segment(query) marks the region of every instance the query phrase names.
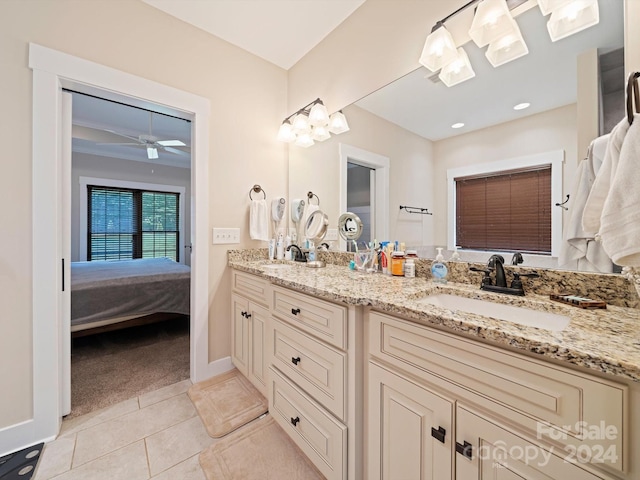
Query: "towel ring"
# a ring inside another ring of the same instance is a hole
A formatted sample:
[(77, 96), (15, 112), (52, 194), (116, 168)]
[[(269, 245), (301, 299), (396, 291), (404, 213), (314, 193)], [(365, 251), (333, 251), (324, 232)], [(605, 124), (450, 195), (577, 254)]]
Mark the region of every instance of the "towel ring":
[(640, 92), (638, 84), (638, 77), (640, 77), (640, 72), (631, 72), (629, 75), (626, 92), (626, 103), (627, 117), (629, 125), (633, 124), (634, 114), (634, 100), (635, 102), (635, 112), (640, 114)]
[(309, 204), (311, 204), (311, 201), (314, 196), (317, 200), (317, 204), (318, 206), (320, 205), (320, 201), (318, 196), (312, 192), (310, 190), (307, 194), (308, 200), (309, 200)]
[(265, 200), (266, 198), (266, 193), (262, 188), (260, 185), (256, 184), (250, 189), (249, 193), (249, 197), (252, 201), (253, 200), (252, 196), (252, 192), (259, 193), (263, 193), (264, 197)]

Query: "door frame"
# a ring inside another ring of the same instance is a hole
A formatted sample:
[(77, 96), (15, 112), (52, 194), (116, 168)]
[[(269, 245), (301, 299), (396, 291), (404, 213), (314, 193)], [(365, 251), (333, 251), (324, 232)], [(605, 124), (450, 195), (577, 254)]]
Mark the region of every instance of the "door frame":
[(148, 102), (183, 112), (192, 122), (192, 239), (193, 245), (191, 279), (190, 378), (194, 383), (228, 368), (229, 359), (211, 363), (208, 359), (208, 300), (209, 280), (208, 215), (209, 201), (208, 182), (210, 101), (206, 98), (35, 44), (29, 43), (29, 66), (33, 71), (32, 203), (33, 239), (32, 273), (33, 371), (33, 418), (12, 427), (12, 446), (0, 445), (0, 451), (10, 451), (35, 442), (55, 438), (61, 425), (60, 409), (61, 389), (59, 372), (61, 367), (60, 319), (51, 312), (57, 312), (61, 301), (60, 248), (58, 237), (62, 216), (71, 212), (63, 212), (59, 200), (62, 186), (56, 160), (60, 156), (61, 132), (61, 88), (123, 96), (144, 103)]
[[(375, 193), (375, 212), (373, 237), (379, 241), (388, 240), (389, 234), (389, 175), (390, 161), (388, 157), (349, 145), (340, 143), (339, 148), (340, 163), (339, 174), (340, 189), (339, 200), (339, 213), (347, 212), (347, 187), (348, 163), (354, 163), (375, 170), (375, 185), (371, 185)], [(346, 242), (340, 237), (340, 250), (346, 250)]]

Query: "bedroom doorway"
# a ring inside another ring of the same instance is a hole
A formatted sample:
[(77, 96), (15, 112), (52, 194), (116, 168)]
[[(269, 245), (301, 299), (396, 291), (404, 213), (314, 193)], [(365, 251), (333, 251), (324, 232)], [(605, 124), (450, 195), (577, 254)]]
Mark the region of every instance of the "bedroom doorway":
[(190, 234), (191, 212), (191, 121), (178, 112), (162, 112), (159, 105), (132, 106), (126, 98), (116, 100), (65, 89), (72, 110), (71, 217), (71, 398), (69, 419), (189, 378), (189, 326), (191, 243)]

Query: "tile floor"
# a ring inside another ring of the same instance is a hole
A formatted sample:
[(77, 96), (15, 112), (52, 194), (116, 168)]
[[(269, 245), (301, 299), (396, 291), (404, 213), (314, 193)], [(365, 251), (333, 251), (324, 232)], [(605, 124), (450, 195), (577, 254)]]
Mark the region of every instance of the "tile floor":
[(186, 393), (192, 383), (186, 380), (100, 410), (63, 422), (59, 437), (45, 446), (34, 480), (176, 480), (207, 480), (198, 462), (198, 456), (201, 451), (216, 441), (208, 435), (192, 403)]

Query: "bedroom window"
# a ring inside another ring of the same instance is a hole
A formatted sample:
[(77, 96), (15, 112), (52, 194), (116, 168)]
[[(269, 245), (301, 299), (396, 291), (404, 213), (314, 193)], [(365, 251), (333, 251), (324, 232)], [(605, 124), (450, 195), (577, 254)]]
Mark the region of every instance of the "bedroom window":
[(88, 185), (87, 260), (110, 260), (159, 257), (167, 257), (179, 262), (179, 194), (177, 193)]

